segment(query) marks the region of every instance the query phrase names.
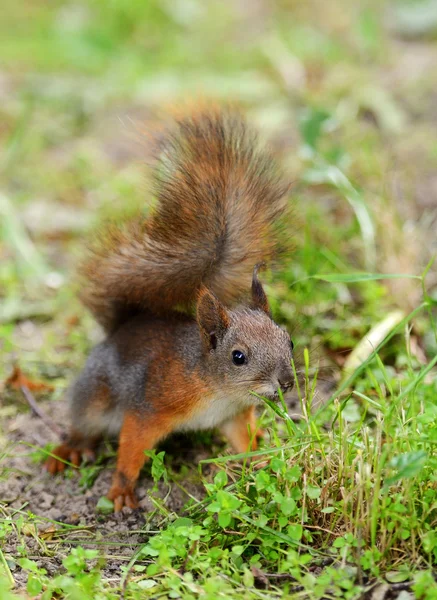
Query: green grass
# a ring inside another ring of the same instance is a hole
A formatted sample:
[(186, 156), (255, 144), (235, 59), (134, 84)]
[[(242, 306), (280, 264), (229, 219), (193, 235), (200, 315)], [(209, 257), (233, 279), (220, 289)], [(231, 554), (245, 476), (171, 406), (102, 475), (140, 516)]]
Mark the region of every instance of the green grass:
[[(128, 557), (117, 552), (124, 539), (101, 540), (88, 528), (47, 521), (42, 510), (38, 515), (0, 503), (0, 598), (28, 597), (86, 599), (132, 598), (359, 598), (379, 581), (403, 587), (424, 600), (437, 599), (434, 575), (437, 564), (437, 494), (436, 475), (437, 413), (437, 313), (435, 225), (437, 148), (434, 134), (436, 70), (431, 67), (436, 50), (435, 22), (424, 16), (433, 2), (336, 1), (325, 6), (288, 0), (238, 5), (201, 0), (61, 3), (17, 1), (3, 10), (0, 26), (0, 97), (0, 382), (6, 381), (16, 361), (28, 376), (54, 383), (53, 403), (61, 399), (64, 387), (80, 368), (97, 337), (97, 329), (78, 302), (72, 274), (86, 236), (103, 218), (118, 218), (143, 203), (145, 191), (140, 150), (131, 139), (137, 121), (152, 121), (169, 106), (198, 96), (238, 102), (278, 152), (293, 181), (294, 220), (288, 229), (296, 244), (295, 254), (267, 284), (275, 318), (287, 325), (296, 344), (296, 375), (303, 418), (293, 422), (281, 407), (267, 406), (261, 420), (268, 433), (264, 447), (250, 463), (225, 455), (173, 470), (171, 456), (156, 453), (147, 473), (157, 484), (141, 538)], [(1, 386), (0, 420), (24, 411), (19, 394)], [(16, 452), (0, 422), (0, 484), (8, 485), (7, 456)], [(185, 491), (187, 505), (177, 514), (168, 508), (167, 495), (175, 488)], [(82, 484), (91, 487), (100, 464), (81, 468)], [(56, 574), (45, 571), (44, 557), (62, 556), (62, 566)], [(116, 577), (108, 578), (103, 566), (116, 559), (121, 565)], [(28, 572), (27, 590), (15, 587), (16, 572)], [(415, 34), (405, 30), (405, 11), (414, 14)], [(19, 539), (16, 556), (4, 550), (11, 537)], [(29, 461), (42, 459), (44, 453), (29, 447)], [(194, 481), (202, 492), (194, 497), (187, 483)], [(109, 507), (99, 501), (100, 520)], [(320, 393), (329, 400), (321, 407), (317, 401)], [(28, 550), (28, 539), (35, 540), (37, 550)]]

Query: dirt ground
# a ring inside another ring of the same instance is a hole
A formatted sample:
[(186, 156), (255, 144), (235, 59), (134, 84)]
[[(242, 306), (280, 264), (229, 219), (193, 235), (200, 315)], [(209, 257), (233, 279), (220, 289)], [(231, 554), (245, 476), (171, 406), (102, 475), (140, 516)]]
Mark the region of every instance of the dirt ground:
[[(197, 435), (174, 435), (161, 446), (171, 458), (171, 470), (175, 473), (185, 468), (180, 488), (174, 480), (169, 487), (160, 481), (157, 491), (146, 465), (136, 490), (140, 508), (134, 511), (125, 507), (120, 514), (101, 514), (95, 509), (99, 500), (109, 489), (116, 457), (110, 457), (104, 461), (95, 481), (88, 487), (81, 485), (81, 474), (69, 470), (66, 475), (51, 476), (43, 470), (41, 461), (33, 457), (35, 449), (42, 448), (49, 442), (58, 443), (57, 437), (40, 418), (30, 412), (25, 412), (6, 420), (3, 427), (8, 439), (2, 460), (2, 466), (8, 477), (0, 481), (0, 510), (17, 520), (21, 511), (36, 515), (35, 524), (38, 534), (28, 526), (23, 535), (10, 536), (4, 548), (4, 555), (14, 557), (20, 556), (19, 547), (25, 541), (28, 559), (34, 557), (38, 565), (46, 569), (49, 575), (54, 575), (62, 566), (62, 559), (76, 543), (86, 547), (104, 547), (107, 560), (104, 572), (104, 577), (120, 576), (120, 568), (128, 563), (141, 543), (145, 542), (151, 533), (159, 529), (160, 515), (151, 499), (151, 494), (165, 499), (165, 509), (181, 516), (190, 496), (201, 499), (204, 495), (204, 488), (197, 471), (198, 462), (230, 451), (215, 433), (208, 441)], [(47, 401), (39, 403), (40, 408), (57, 424), (64, 427), (68, 421), (66, 401)], [(297, 419), (300, 412), (296, 395), (291, 393), (287, 400), (290, 414)], [(334, 382), (319, 385), (318, 403), (327, 398)], [(14, 576), (17, 586), (24, 585), (28, 575), (17, 567)], [(204, 465), (201, 473), (208, 478), (215, 473), (214, 465)]]

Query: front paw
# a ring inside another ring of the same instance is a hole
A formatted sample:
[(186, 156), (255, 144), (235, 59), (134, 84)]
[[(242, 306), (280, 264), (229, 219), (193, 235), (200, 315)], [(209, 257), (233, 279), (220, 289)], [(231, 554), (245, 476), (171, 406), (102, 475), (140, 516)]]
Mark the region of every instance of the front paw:
[(114, 512), (120, 512), (124, 506), (129, 508), (134, 509), (138, 508), (138, 501), (135, 493), (132, 486), (128, 485), (129, 484), (123, 485), (117, 482), (112, 485), (110, 490), (107, 495), (107, 498), (113, 502), (114, 506)]

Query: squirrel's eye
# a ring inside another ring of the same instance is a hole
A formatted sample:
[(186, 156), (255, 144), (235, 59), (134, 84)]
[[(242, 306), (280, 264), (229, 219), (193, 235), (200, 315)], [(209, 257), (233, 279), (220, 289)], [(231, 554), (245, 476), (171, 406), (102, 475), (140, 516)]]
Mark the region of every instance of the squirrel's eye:
[(290, 340), (290, 345), (292, 353), (294, 349), (294, 344), (292, 340)]
[(232, 353), (232, 359), (234, 364), (238, 366), (239, 366), (243, 365), (246, 361), (246, 357), (244, 353), (242, 351), (238, 350), (234, 350)]

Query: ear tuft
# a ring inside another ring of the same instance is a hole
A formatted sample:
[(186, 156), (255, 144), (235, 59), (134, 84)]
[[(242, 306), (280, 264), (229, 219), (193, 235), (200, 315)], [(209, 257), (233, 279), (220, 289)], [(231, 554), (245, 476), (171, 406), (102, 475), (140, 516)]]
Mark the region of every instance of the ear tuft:
[(202, 338), (204, 342), (209, 349), (215, 349), (217, 345), (217, 340), (223, 337), (230, 323), (227, 311), (214, 294), (206, 288), (202, 287), (199, 292), (197, 304), (197, 320)]
[(268, 300), (262, 285), (258, 277), (258, 272), (260, 269), (265, 267), (265, 263), (259, 263), (255, 265), (253, 270), (252, 287), (252, 308), (261, 310), (269, 316), (271, 316)]

